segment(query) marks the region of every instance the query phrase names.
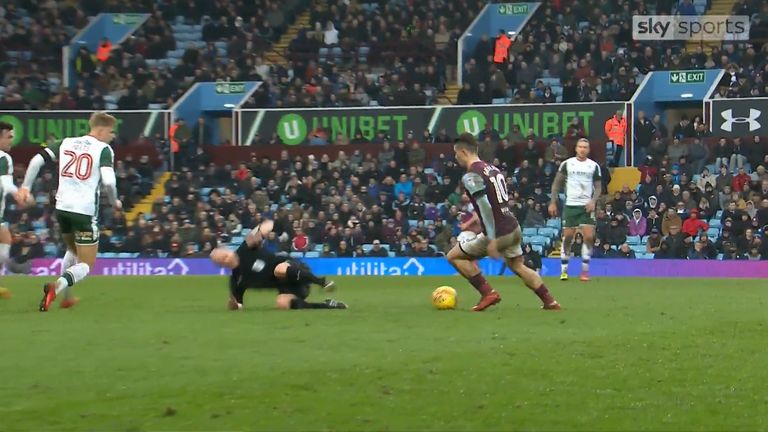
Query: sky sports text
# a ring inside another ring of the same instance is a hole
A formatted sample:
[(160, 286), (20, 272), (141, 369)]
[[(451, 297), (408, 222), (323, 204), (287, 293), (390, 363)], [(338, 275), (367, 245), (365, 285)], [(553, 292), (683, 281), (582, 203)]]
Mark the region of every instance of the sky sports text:
[(678, 40), (687, 41), (693, 40), (700, 41), (743, 40), (748, 37), (750, 29), (750, 17), (738, 15), (728, 16), (660, 16), (654, 15), (642, 16), (634, 15), (633, 20), (633, 39), (637, 40), (658, 41)]

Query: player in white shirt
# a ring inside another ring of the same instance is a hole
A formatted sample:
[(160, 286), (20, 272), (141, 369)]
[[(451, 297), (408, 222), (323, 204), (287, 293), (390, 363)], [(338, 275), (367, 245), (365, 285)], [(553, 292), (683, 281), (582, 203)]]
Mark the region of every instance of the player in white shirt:
[(63, 275), (54, 283), (46, 283), (44, 287), (44, 295), (40, 305), (40, 312), (46, 312), (59, 293), (64, 292), (64, 299), (60, 305), (65, 309), (77, 303), (77, 299), (72, 296), (68, 288), (85, 278), (94, 264), (98, 250), (99, 232), (98, 224), (99, 202), (102, 184), (110, 202), (117, 211), (123, 207), (117, 196), (115, 173), (113, 169), (114, 153), (108, 143), (114, 139), (116, 118), (104, 112), (94, 112), (89, 121), (90, 133), (82, 137), (64, 139), (61, 144), (48, 146), (31, 160), (23, 183), (18, 192), (17, 199), (20, 203), (25, 202), (41, 167), (47, 162), (59, 162), (59, 181), (56, 199), (56, 218), (67, 246), (67, 251), (62, 263)]
[[(12, 240), (11, 234), (8, 227), (3, 218), (6, 206), (6, 199), (8, 194), (15, 194), (17, 189), (13, 182), (13, 160), (8, 152), (14, 140), (14, 134), (13, 125), (7, 122), (0, 122), (0, 186), (2, 190), (0, 193), (0, 271), (9, 259), (10, 247)], [(0, 288), (0, 298), (8, 298), (11, 296), (9, 290), (5, 288)]]
[(571, 245), (578, 228), (583, 234), (582, 255), (582, 273), (580, 279), (585, 282), (590, 280), (588, 273), (590, 259), (595, 236), (595, 207), (602, 191), (601, 169), (598, 163), (588, 158), (590, 148), (589, 140), (582, 138), (576, 143), (576, 156), (568, 159), (562, 163), (553, 182), (549, 212), (553, 216), (557, 215), (557, 201), (561, 183), (565, 182), (565, 204), (563, 210), (563, 228), (564, 236), (561, 252), (561, 280), (566, 281), (568, 277), (568, 267)]

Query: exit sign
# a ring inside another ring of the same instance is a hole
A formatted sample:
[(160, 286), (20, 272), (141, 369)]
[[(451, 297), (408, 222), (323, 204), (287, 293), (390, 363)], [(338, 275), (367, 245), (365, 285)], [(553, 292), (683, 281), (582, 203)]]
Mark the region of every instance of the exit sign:
[(526, 3), (511, 3), (509, 4), (498, 4), (498, 15), (529, 15), (529, 5)]
[(670, 84), (683, 84), (704, 83), (706, 79), (705, 71), (677, 71), (675, 72), (670, 72)]
[(216, 94), (223, 95), (237, 94), (241, 94), (245, 93), (245, 83), (239, 82), (217, 82), (215, 88)]

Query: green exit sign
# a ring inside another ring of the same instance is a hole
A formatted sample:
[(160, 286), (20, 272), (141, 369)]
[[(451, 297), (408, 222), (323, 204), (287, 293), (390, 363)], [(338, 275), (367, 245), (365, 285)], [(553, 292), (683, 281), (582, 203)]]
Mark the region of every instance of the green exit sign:
[(239, 82), (221, 82), (216, 84), (215, 91), (216, 89), (216, 94), (220, 95), (241, 94), (245, 93), (245, 89), (246, 87), (245, 83)]
[(529, 5), (526, 3), (510, 3), (508, 4), (498, 4), (498, 15), (529, 15)]
[(670, 72), (670, 84), (683, 84), (704, 83), (706, 79), (705, 71), (677, 71), (675, 72)]

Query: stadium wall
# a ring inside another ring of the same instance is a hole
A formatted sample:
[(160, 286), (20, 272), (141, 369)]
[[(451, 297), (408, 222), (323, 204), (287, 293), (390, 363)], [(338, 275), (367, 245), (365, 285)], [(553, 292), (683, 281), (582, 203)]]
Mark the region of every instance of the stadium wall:
[[(768, 278), (768, 261), (720, 261), (704, 260), (698, 261), (654, 260), (596, 259), (591, 262), (590, 273), (592, 277), (646, 277), (669, 278)], [(456, 275), (454, 268), (443, 258), (312, 258), (303, 260), (319, 275), (354, 275), (358, 276), (377, 275), (406, 276), (449, 276)], [(225, 275), (226, 270), (215, 267), (208, 259), (99, 259), (90, 274), (95, 275), (124, 276), (174, 275)], [(31, 275), (40, 276), (57, 276), (61, 274), (61, 259), (34, 259)], [(554, 277), (560, 276), (560, 259), (543, 259), (542, 276)], [(486, 258), (479, 264), (486, 275), (500, 275), (502, 268), (502, 262)], [(576, 276), (581, 272), (580, 261), (571, 260), (568, 273)], [(504, 274), (511, 275), (508, 269)]]

